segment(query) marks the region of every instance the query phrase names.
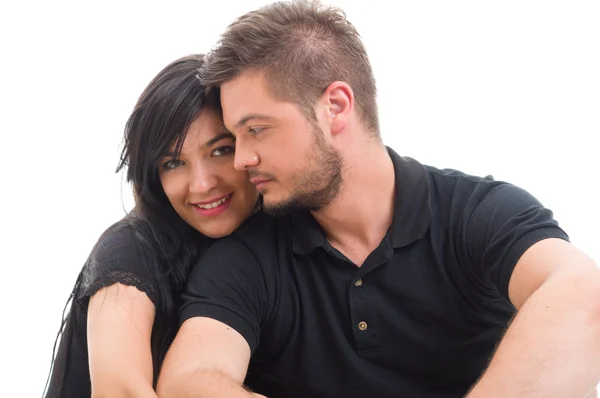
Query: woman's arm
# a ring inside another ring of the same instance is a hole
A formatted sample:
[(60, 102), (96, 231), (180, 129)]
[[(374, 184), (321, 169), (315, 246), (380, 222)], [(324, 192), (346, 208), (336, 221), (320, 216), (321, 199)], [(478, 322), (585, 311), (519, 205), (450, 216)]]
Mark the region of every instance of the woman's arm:
[(124, 398), (128, 397), (145, 398), (157, 398), (153, 388), (153, 368), (150, 341), (155, 312), (154, 305), (145, 293), (134, 287), (117, 283), (101, 289), (90, 298), (87, 320), (87, 335), (92, 394), (92, 398)]

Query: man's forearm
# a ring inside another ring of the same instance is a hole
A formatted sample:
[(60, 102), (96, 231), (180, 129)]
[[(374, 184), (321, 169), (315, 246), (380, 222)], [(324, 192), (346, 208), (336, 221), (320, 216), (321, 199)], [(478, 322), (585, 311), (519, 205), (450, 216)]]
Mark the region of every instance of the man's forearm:
[(522, 397), (541, 397), (550, 398), (577, 397), (585, 398), (594, 390), (600, 379), (600, 308), (599, 287), (581, 278), (561, 279), (557, 278), (540, 287), (525, 303), (509, 327), (488, 368), (469, 394), (467, 398)]
[(175, 382), (159, 382), (157, 390), (159, 398), (208, 398), (217, 397), (240, 398), (265, 398), (264, 396), (250, 392), (241, 384), (222, 372), (212, 371), (199, 371), (190, 376)]

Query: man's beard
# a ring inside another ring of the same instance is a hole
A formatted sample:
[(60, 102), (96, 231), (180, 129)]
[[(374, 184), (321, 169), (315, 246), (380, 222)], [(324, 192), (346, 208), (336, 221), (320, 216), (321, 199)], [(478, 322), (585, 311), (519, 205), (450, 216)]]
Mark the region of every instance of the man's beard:
[(271, 203), (264, 201), (263, 206), (268, 213), (275, 215), (285, 214), (292, 211), (301, 210), (317, 211), (329, 205), (338, 195), (341, 189), (343, 180), (342, 172), (343, 168), (343, 159), (340, 152), (325, 142), (322, 131), (316, 126), (314, 132), (315, 141), (309, 150), (308, 161), (308, 168), (302, 174), (298, 173), (292, 180), (293, 188), (289, 197), (279, 202)]

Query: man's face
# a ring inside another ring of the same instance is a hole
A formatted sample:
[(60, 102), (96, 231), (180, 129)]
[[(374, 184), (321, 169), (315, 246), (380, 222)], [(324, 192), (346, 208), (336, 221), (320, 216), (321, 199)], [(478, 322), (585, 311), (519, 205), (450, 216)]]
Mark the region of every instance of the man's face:
[(257, 72), (245, 72), (221, 86), (221, 100), (225, 125), (236, 137), (236, 150), (234, 164), (238, 170), (247, 170), (252, 181), (263, 196), (266, 210), (277, 213), (299, 208), (313, 210), (318, 210), (330, 203), (336, 197), (342, 182), (342, 158), (339, 152), (325, 141), (323, 132), (318, 126), (317, 122), (307, 119), (296, 104), (276, 98), (271, 92), (262, 74)]

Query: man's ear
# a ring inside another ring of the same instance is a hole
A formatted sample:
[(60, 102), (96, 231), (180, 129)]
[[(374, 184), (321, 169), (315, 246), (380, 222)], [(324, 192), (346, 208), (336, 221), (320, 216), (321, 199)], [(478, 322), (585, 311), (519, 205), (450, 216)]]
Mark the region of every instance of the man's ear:
[(328, 86), (322, 97), (328, 110), (328, 121), (330, 129), (332, 135), (335, 135), (345, 130), (345, 129), (349, 122), (354, 103), (354, 95), (352, 89), (347, 83), (339, 81), (335, 81)]

